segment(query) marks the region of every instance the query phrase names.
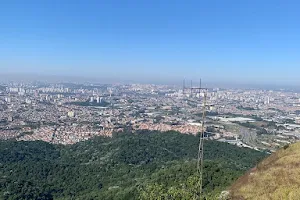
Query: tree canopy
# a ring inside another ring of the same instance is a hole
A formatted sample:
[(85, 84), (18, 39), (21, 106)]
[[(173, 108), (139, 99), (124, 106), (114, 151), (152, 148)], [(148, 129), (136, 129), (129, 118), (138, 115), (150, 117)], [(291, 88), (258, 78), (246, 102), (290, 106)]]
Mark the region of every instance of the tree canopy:
[[(55, 145), (39, 141), (28, 142), (6, 141), (0, 141), (0, 199), (10, 200), (15, 199), (130, 199), (172, 199), (193, 198), (197, 196), (197, 173), (196, 162), (199, 136), (182, 134), (172, 131), (166, 132), (146, 131), (130, 132), (118, 134), (114, 134), (112, 138), (99, 136), (89, 140), (69, 146)], [(216, 195), (228, 186), (248, 169), (254, 166), (266, 155), (260, 152), (216, 141), (205, 141), (204, 152), (205, 163), (203, 179), (203, 191), (210, 197)]]

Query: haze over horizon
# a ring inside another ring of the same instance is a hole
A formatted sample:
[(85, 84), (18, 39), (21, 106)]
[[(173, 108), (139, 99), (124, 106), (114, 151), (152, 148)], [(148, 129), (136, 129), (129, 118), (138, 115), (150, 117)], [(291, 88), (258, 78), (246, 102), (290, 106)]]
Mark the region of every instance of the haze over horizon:
[(35, 74), (43, 76), (66, 76), (70, 77), (103, 78), (114, 80), (127, 81), (158, 82), (162, 80), (175, 82), (180, 81), (184, 78), (197, 80), (201, 77), (208, 82), (222, 82), (242, 84), (283, 85), (296, 85), (300, 83), (298, 76), (300, 72), (300, 44), (299, 11), (300, 3), (296, 1), (228, 1), (224, 2), (210, 1), (191, 1), (187, 3), (182, 1), (137, 1), (75, 1), (37, 1), (31, 0), (26, 2), (20, 1), (7, 1), (2, 3), (0, 10), (1, 14), (0, 21), (0, 66), (1, 74)]

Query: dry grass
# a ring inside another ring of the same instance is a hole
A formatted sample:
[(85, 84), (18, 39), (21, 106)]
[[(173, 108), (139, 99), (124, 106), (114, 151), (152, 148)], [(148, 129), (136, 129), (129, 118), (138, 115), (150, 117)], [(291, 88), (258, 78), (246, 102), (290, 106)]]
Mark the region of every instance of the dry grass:
[(239, 199), (243, 199), (278, 200), (300, 200), (300, 143), (295, 143), (287, 148), (283, 148), (278, 151), (270, 156), (259, 164), (256, 168), (251, 170), (245, 175), (238, 180), (231, 188), (231, 194), (233, 200)]

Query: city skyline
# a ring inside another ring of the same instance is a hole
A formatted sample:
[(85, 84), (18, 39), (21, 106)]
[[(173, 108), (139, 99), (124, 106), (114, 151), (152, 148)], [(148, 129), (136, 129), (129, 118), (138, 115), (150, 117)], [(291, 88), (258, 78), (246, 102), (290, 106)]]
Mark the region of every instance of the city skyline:
[(88, 84), (101, 84), (99, 85), (108, 84), (150, 84), (159, 85), (174, 86), (178, 88), (182, 88), (184, 80), (186, 87), (190, 87), (192, 82), (195, 87), (199, 85), (199, 79), (203, 80), (202, 81), (202, 86), (210, 88), (237, 89), (247, 89), (276, 90), (280, 90), (293, 91), (298, 92), (299, 88), (295, 85), (291, 84), (271, 83), (265, 83), (247, 82), (225, 81), (221, 81), (201, 78), (195, 79), (188, 77), (177, 77), (171, 80), (164, 77), (160, 77), (160, 79), (139, 79), (141, 80), (132, 79), (107, 77), (93, 77), (81, 76), (55, 75), (33, 74), (11, 73), (5, 73), (7, 74), (0, 73), (0, 84), (7, 84), (12, 82), (25, 83), (32, 83), (36, 82), (47, 83), (51, 84), (54, 83), (65, 83)]
[[(12, 82), (0, 87), (1, 130), (0, 139), (12, 139), (30, 141), (41, 140), (52, 143), (73, 144), (96, 136), (103, 135), (111, 137), (113, 133), (125, 131), (129, 128), (139, 130), (177, 131), (184, 134), (197, 134), (201, 125), (201, 111), (205, 107), (207, 117), (205, 131), (211, 134), (211, 139), (230, 143), (258, 150), (257, 148), (275, 150), (282, 143), (289, 143), (300, 137), (300, 92), (281, 90), (242, 89), (226, 89), (214, 88), (193, 92), (189, 90), (189, 85), (185, 90), (181, 87), (163, 85), (147, 84), (79, 84), (67, 82), (63, 83), (46, 83), (41, 81), (33, 83)], [(205, 102), (206, 106), (201, 106)]]
[(110, 79), (114, 81), (153, 82), (181, 82), (183, 78), (197, 80), (201, 76), (207, 83), (212, 82), (264, 85), (296, 85), (300, 83), (297, 75), (300, 71), (299, 64), (299, 29), (297, 25), (299, 3), (295, 1), (230, 1), (217, 3), (213, 2), (195, 1), (185, 3), (177, 1), (149, 2), (118, 1), (114, 3), (108, 1), (104, 2), (91, 1), (87, 3), (83, 1), (72, 2), (68, 1), (61, 2), (45, 1), (41, 2), (32, 0), (25, 3), (20, 1), (10, 2), (5, 2), (1, 7), (2, 16), (0, 22), (2, 29), (0, 35), (0, 68), (3, 74), (26, 74), (93, 78), (98, 79)]

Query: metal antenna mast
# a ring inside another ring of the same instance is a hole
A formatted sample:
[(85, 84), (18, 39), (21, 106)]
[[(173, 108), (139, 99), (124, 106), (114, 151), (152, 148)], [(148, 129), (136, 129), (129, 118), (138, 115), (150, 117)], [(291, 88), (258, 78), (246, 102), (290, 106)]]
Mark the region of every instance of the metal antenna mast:
[(198, 163), (197, 168), (198, 166), (199, 180), (199, 192), (200, 196), (199, 199), (200, 199), (202, 194), (203, 176), (203, 167), (204, 153), (203, 149), (204, 145), (204, 139), (205, 127), (206, 111), (207, 93), (207, 89), (205, 89), (204, 93), (204, 97), (202, 115), (201, 132), (200, 138), (199, 141), (198, 158)]
[(203, 176), (203, 169), (204, 151), (203, 152), (204, 145), (204, 141), (205, 127), (206, 111), (207, 99), (207, 95), (208, 89), (206, 88), (202, 88), (202, 83), (200, 78), (199, 86), (201, 87), (192, 87), (192, 80), (191, 83), (191, 88), (185, 88), (185, 86), (183, 92), (185, 95), (185, 91), (186, 89), (190, 90), (190, 96), (191, 98), (193, 93), (197, 95), (198, 93), (200, 99), (201, 97), (201, 93), (205, 94), (204, 95), (203, 99), (202, 112), (202, 118), (200, 134), (199, 142), (198, 155), (197, 166), (197, 170), (199, 177), (199, 183), (198, 181), (199, 187), (199, 198), (200, 200), (202, 196)]

